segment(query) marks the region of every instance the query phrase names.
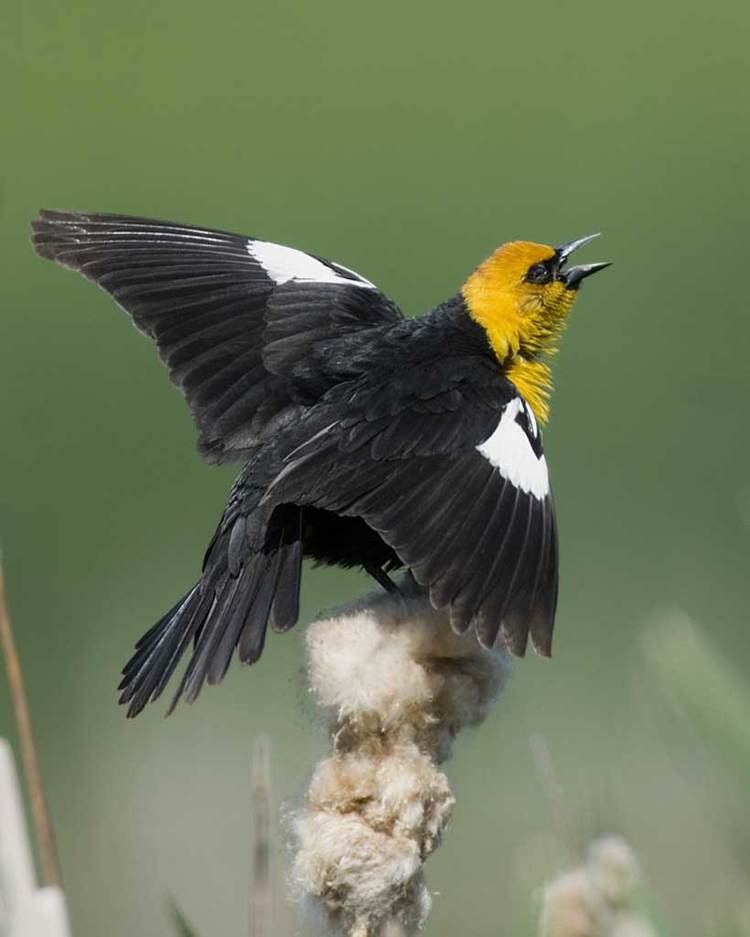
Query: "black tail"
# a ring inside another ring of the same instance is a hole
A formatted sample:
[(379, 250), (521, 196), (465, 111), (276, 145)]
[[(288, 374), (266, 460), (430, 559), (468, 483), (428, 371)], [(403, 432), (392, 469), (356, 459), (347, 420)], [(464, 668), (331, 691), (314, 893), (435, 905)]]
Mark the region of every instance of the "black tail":
[(137, 642), (135, 653), (122, 672), (120, 703), (128, 705), (128, 717), (134, 717), (150, 702), (160, 696), (188, 646), (193, 642), (193, 652), (170, 707), (170, 713), (183, 695), (190, 702), (196, 698), (205, 682), (218, 683), (225, 675), (236, 647), (243, 663), (253, 663), (261, 656), (269, 620), (276, 631), (288, 630), (298, 619), (302, 552), (301, 508), (285, 505), (276, 509), (270, 519), (262, 547), (237, 556), (238, 542), (244, 540), (246, 517), (241, 515), (228, 524), (223, 521), (207, 552), (201, 581)]

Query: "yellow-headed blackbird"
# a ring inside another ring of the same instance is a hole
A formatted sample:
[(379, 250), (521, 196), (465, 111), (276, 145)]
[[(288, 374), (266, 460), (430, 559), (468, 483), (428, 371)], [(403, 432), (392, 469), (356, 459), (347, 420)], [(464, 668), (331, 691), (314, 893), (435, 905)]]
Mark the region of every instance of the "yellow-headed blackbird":
[(131, 716), (160, 695), (187, 647), (193, 650), (175, 697), (195, 698), (204, 683), (221, 680), (236, 649), (243, 663), (259, 659), (268, 627), (283, 632), (297, 623), (302, 557), (345, 567), (361, 566), (386, 589), (395, 589), (388, 572), (405, 567), (437, 608), (445, 608), (456, 631), (472, 629), (483, 646), (504, 645), (523, 655), (529, 634), (540, 654), (549, 655), (557, 596), (558, 550), (554, 511), (539, 425), (548, 418), (549, 369), (542, 358), (554, 349), (582, 280), (608, 264), (566, 265), (570, 254), (591, 236), (553, 247), (518, 240), (501, 246), (471, 275), (457, 294), (421, 317), (407, 318), (373, 283), (343, 266), (302, 251), (245, 236), (135, 217), (43, 211), (32, 227), (36, 252), (80, 272), (111, 294), (140, 330), (153, 338), (172, 379), (185, 395), (198, 428), (200, 453), (208, 462), (244, 462), (205, 557), (200, 580), (139, 642), (119, 685)]

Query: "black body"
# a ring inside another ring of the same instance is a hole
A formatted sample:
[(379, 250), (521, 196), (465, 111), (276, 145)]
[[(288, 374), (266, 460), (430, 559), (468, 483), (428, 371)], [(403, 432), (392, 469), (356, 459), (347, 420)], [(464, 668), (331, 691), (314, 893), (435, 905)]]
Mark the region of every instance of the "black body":
[[(251, 664), (260, 656), (268, 627), (285, 631), (297, 622), (302, 558), (345, 566), (361, 565), (388, 588), (388, 571), (407, 567), (437, 607), (446, 607), (456, 630), (472, 628), (486, 647), (502, 641), (522, 655), (530, 632), (541, 653), (549, 653), (557, 592), (557, 539), (551, 495), (534, 496), (505, 475), (477, 449), (493, 434), (507, 405), (520, 397), (458, 296), (421, 318), (408, 319), (368, 281), (338, 265), (241, 236), (142, 219), (44, 212), (33, 228), (37, 252), (77, 270), (112, 294), (141, 330), (153, 338), (173, 380), (186, 396), (199, 431), (199, 451), (209, 462), (244, 461), (217, 531), (207, 550), (200, 580), (141, 640), (122, 677), (122, 698), (133, 715), (161, 693), (183, 654), (192, 645), (192, 654), (176, 695), (194, 699), (204, 682), (221, 680), (237, 647), (240, 660)], [(540, 433), (525, 404), (516, 418), (536, 456), (543, 459)], [(302, 271), (320, 279), (288, 278), (275, 267), (298, 256)]]

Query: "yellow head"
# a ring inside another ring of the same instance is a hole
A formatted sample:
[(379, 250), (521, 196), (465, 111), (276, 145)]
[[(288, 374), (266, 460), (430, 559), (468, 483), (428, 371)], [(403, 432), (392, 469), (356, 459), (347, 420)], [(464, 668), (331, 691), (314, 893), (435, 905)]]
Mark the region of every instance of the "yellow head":
[(547, 420), (550, 374), (548, 366), (539, 360), (540, 355), (554, 353), (582, 279), (609, 265), (603, 262), (566, 268), (566, 262), (571, 253), (598, 235), (593, 235), (556, 247), (521, 241), (507, 243), (494, 252), (465, 282), (462, 293), (469, 315), (485, 329), (489, 342), (500, 362), (506, 367), (508, 376), (526, 398), (540, 420)]

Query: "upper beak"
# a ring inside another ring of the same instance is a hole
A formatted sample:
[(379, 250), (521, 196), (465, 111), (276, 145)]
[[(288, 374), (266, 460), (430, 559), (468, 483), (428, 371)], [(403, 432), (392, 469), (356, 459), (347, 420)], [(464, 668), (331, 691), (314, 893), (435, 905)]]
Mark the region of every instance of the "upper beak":
[(603, 262), (579, 265), (566, 270), (562, 269), (568, 257), (577, 249), (589, 243), (601, 235), (597, 233), (568, 242), (556, 248), (558, 263), (559, 276), (568, 289), (577, 289), (583, 279), (609, 266), (611, 262)]

